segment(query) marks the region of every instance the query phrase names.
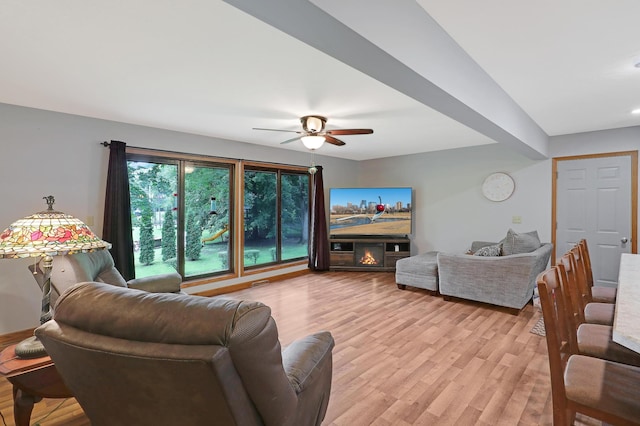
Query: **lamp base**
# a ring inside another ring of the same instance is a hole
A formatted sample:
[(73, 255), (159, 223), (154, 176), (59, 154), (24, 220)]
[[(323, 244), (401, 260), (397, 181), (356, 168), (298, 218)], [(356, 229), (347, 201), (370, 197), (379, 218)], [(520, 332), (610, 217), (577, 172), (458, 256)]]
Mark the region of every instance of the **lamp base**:
[(47, 353), (42, 343), (35, 335), (24, 340), (17, 344), (15, 349), (15, 353), (18, 358), (27, 359), (37, 358), (47, 356)]

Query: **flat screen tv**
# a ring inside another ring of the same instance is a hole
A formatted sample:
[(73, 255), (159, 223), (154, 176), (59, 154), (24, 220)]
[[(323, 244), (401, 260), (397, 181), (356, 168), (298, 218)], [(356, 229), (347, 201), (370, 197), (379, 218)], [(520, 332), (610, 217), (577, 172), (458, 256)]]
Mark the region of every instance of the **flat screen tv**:
[(412, 226), (412, 187), (367, 187), (363, 188), (330, 188), (330, 229), (329, 233), (331, 237), (351, 236), (407, 236), (411, 234)]

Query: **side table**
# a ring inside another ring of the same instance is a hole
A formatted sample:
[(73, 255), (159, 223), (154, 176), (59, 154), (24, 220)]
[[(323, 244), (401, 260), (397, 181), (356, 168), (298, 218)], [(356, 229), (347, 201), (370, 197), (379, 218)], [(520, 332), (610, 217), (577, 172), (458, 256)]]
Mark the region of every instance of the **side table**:
[(30, 425), (30, 419), (34, 404), (44, 398), (65, 398), (73, 396), (63, 382), (57, 371), (53, 362), (49, 356), (30, 359), (18, 359), (15, 354), (15, 345), (11, 345), (3, 350), (0, 354), (0, 374), (13, 384), (14, 418), (16, 426), (26, 426)]

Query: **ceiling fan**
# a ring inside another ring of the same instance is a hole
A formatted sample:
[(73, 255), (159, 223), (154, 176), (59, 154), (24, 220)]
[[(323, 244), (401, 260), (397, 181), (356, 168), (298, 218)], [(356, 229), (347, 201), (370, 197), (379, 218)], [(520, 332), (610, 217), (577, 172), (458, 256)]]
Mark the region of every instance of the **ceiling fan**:
[(325, 141), (334, 145), (339, 146), (345, 145), (346, 143), (334, 137), (334, 135), (345, 135), (368, 134), (374, 133), (372, 129), (341, 129), (325, 130), (326, 121), (326, 117), (313, 115), (308, 115), (300, 118), (302, 126), (302, 131), (259, 128), (252, 128), (255, 130), (261, 130), (297, 133), (299, 136), (286, 140), (280, 144), (286, 144), (300, 139), (305, 146), (310, 150), (314, 150), (319, 148), (323, 145)]

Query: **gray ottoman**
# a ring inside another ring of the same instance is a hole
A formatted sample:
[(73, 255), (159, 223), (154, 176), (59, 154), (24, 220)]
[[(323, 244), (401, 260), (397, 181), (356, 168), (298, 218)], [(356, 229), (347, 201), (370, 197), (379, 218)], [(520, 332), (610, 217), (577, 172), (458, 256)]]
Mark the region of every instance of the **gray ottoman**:
[(428, 290), (434, 293), (438, 293), (438, 286), (437, 251), (431, 251), (426, 253), (401, 259), (396, 262), (396, 271), (395, 275), (398, 288), (404, 290), (407, 285)]

